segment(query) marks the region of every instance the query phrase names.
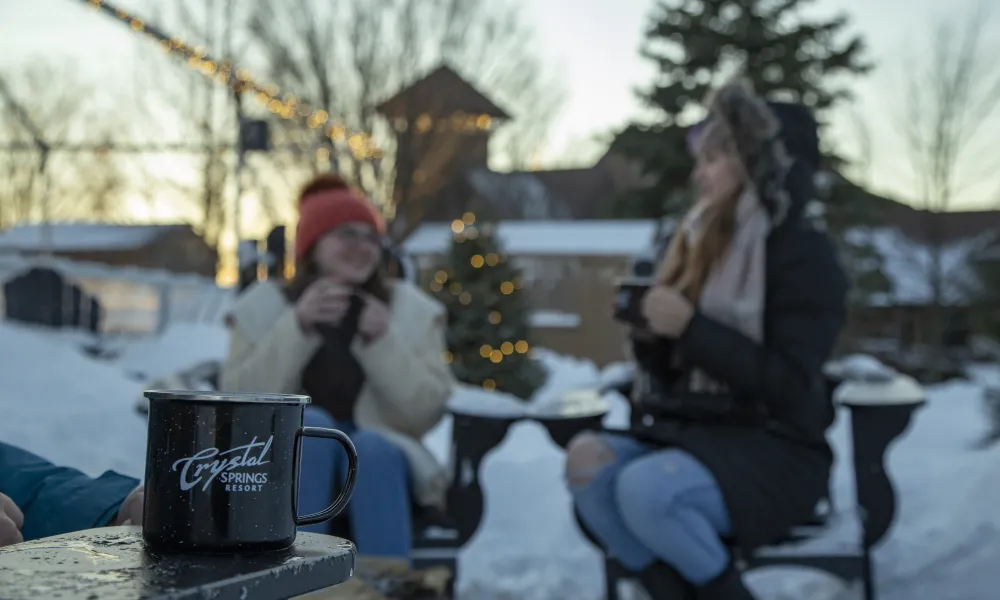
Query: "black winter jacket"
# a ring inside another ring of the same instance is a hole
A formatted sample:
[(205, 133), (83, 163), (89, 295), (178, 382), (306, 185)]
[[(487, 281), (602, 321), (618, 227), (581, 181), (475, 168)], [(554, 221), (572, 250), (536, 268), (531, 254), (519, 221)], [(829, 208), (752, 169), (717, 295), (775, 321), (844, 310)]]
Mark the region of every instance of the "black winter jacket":
[[(811, 518), (818, 502), (827, 495), (833, 456), (824, 434), (835, 418), (822, 367), (831, 354), (845, 319), (848, 283), (830, 239), (802, 217), (805, 201), (812, 196), (812, 187), (800, 171), (789, 181), (795, 210), (768, 236), (764, 341), (760, 344), (733, 329), (697, 312), (684, 333), (675, 341), (663, 339), (633, 345), (640, 369), (668, 395), (689, 368), (695, 366), (730, 389), (735, 406), (754, 407), (750, 412), (763, 415), (758, 422), (702, 422), (665, 417), (643, 409), (641, 402), (633, 411), (633, 434), (640, 439), (687, 450), (709, 468), (720, 485), (730, 513), (736, 543), (746, 551), (779, 540), (793, 526)], [(681, 359), (681, 371), (670, 367), (674, 351)]]

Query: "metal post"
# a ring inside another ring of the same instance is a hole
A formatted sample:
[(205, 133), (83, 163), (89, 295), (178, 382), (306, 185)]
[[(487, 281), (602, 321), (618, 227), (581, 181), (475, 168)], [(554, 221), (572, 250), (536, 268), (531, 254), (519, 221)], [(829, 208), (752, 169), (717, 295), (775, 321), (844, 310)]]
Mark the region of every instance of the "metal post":
[(238, 138), (237, 143), (237, 156), (235, 172), (235, 195), (234, 204), (233, 223), (235, 238), (238, 244), (242, 236), (241, 230), (242, 208), (243, 182), (242, 176), (245, 164), (246, 146), (244, 132), (244, 120), (242, 102), (242, 94), (238, 91), (234, 91), (234, 95), (238, 128), (237, 133)]
[(49, 147), (43, 142), (39, 141), (40, 151), (40, 159), (38, 171), (41, 182), (42, 190), (41, 205), (42, 213), (41, 236), (40, 244), (42, 252), (43, 260), (51, 257), (54, 252), (54, 246), (52, 220), (50, 184), (47, 169), (49, 154)]

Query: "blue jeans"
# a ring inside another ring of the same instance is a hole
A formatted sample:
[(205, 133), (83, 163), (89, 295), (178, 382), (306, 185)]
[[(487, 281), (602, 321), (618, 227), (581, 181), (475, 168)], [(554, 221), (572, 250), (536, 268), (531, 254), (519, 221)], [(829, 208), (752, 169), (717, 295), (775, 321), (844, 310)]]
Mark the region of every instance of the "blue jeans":
[[(349, 435), (358, 453), (359, 467), (356, 486), (347, 510), (353, 538), (359, 552), (366, 555), (409, 559), (412, 551), (410, 472), (408, 462), (402, 452), (377, 432), (357, 430), (352, 423), (338, 423), (325, 410), (312, 406), (305, 408), (304, 425), (338, 429)], [(347, 455), (339, 445), (329, 440), (305, 438), (302, 447), (299, 505), (300, 514), (316, 513), (333, 503), (336, 482), (342, 483), (346, 477)], [(303, 531), (329, 533), (329, 522), (317, 525), (302, 527)]]
[(729, 552), (720, 538), (730, 533), (731, 524), (722, 494), (712, 474), (694, 457), (681, 449), (659, 449), (647, 446), (631, 438), (607, 434), (595, 434), (603, 447), (605, 464), (588, 472), (574, 471), (570, 461), (567, 474), (579, 517), (591, 534), (626, 568), (638, 572), (659, 560), (673, 567), (687, 580), (696, 585), (704, 585), (722, 574), (730, 562)]

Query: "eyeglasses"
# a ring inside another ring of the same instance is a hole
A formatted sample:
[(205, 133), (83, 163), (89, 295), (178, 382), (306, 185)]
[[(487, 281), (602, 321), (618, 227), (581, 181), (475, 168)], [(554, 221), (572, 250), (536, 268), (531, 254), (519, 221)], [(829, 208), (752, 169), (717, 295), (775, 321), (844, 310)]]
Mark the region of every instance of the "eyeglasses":
[(347, 243), (359, 243), (366, 242), (370, 244), (380, 246), (382, 242), (381, 234), (373, 230), (348, 227), (342, 227), (331, 233), (341, 240)]

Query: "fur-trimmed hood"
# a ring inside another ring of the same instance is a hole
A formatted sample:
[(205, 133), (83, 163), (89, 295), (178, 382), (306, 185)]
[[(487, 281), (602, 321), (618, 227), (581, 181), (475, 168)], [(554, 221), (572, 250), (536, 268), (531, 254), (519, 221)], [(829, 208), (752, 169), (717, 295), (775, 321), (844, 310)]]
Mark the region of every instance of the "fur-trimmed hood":
[(737, 77), (720, 86), (707, 98), (708, 119), (690, 130), (689, 145), (692, 149), (700, 133), (708, 123), (721, 123), (728, 131), (745, 168), (757, 188), (759, 196), (769, 212), (774, 228), (790, 218), (800, 217), (809, 201), (816, 197), (812, 179), (820, 164), (820, 155), (817, 124), (806, 106), (792, 103), (768, 102), (756, 94), (748, 79)]

